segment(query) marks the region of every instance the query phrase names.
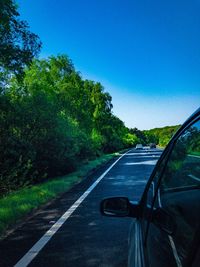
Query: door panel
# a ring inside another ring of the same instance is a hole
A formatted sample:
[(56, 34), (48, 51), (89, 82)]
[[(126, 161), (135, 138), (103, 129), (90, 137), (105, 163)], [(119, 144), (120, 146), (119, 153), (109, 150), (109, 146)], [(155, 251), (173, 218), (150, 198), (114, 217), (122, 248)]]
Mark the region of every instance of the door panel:
[[(160, 175), (160, 179), (159, 188), (149, 216), (150, 223), (147, 227), (146, 252), (147, 259), (150, 267), (164, 266), (176, 267), (187, 266), (188, 262), (188, 256), (194, 248), (193, 247), (193, 243), (195, 238), (195, 234), (199, 227), (200, 217), (200, 122), (198, 121), (183, 132), (174, 145), (173, 149), (167, 161), (163, 160), (163, 173), (159, 170), (157, 175)], [(169, 215), (171, 221), (169, 222), (160, 221), (160, 225), (154, 214), (157, 209), (161, 209)], [(165, 231), (169, 225), (173, 225), (174, 229), (172, 233)]]

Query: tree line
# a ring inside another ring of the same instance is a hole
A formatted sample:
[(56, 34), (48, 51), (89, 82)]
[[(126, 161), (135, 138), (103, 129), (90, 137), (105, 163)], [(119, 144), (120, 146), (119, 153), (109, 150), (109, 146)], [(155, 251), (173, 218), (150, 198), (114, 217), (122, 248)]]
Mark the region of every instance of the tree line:
[(153, 143), (162, 147), (165, 147), (168, 143), (177, 130), (179, 129), (181, 125), (176, 125), (174, 126), (167, 126), (159, 128), (156, 128), (148, 130), (144, 130), (142, 131), (136, 128), (133, 128), (129, 129), (129, 132), (133, 135), (135, 136), (136, 143), (140, 143), (144, 145), (148, 145), (152, 143)]
[(80, 74), (75, 68), (70, 58), (65, 55), (52, 56), (45, 59), (37, 59), (41, 46), (41, 41), (37, 35), (30, 32), (27, 22), (20, 20), (15, 0), (1, 0), (0, 9), (0, 116), (0, 196), (24, 186), (41, 182), (50, 177), (62, 175), (75, 170), (79, 164), (99, 156), (104, 153), (109, 153), (133, 146), (137, 143), (144, 143), (153, 142), (165, 144), (168, 137), (162, 139), (164, 135), (155, 129), (150, 131), (140, 131), (136, 129), (128, 129), (121, 120), (112, 113), (112, 98), (109, 93), (105, 91), (101, 83), (83, 79)]
[(16, 2), (12, 0), (2, 0), (0, 4), (0, 80), (0, 178), (0, 196), (23, 186), (40, 182), (50, 177), (62, 175), (75, 170), (78, 164), (85, 162), (102, 154), (117, 151), (133, 144), (133, 137), (122, 121), (112, 113), (112, 99), (109, 93), (105, 92), (103, 86), (98, 82), (83, 79), (68, 56), (64, 55), (52, 56), (45, 59), (37, 59), (41, 46), (40, 38), (35, 34), (30, 32), (27, 22), (20, 20)]
[(93, 158), (105, 153), (113, 152), (129, 146), (133, 144), (131, 135), (123, 122), (112, 113), (112, 107), (111, 96), (106, 92), (101, 84), (97, 82), (82, 79), (81, 75), (76, 71), (70, 59), (66, 55), (62, 55), (55, 57), (53, 56), (46, 59), (34, 59), (29, 67), (24, 68), (23, 78), (19, 80), (14, 76), (10, 76), (8, 86), (2, 88), (0, 99), (0, 117), (1, 141), (0, 145), (1, 169), (1, 191), (11, 190), (24, 185), (41, 181), (47, 177), (61, 175), (76, 169), (77, 165), (82, 162)]

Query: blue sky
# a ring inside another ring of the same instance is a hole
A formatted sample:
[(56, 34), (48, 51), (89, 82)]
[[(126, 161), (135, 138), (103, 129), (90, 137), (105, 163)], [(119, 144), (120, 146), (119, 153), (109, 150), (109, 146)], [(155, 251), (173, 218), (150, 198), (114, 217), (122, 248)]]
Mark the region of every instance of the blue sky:
[(200, 0), (166, 0), (74, 0), (25, 0), (18, 0), (20, 14), (22, 18), (28, 21), (31, 30), (40, 36), (43, 46), (40, 56), (45, 57), (50, 55), (67, 54), (72, 60), (76, 69), (82, 73), (83, 78), (91, 79), (101, 82), (113, 98), (113, 112), (129, 127), (136, 127), (140, 129), (146, 129), (182, 123), (192, 112), (200, 106)]

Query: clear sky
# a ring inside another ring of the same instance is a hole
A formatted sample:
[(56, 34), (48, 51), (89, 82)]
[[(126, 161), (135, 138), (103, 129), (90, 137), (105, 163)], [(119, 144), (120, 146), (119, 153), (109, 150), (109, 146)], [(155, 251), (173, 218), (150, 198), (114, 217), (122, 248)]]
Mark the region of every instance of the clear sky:
[(200, 106), (200, 0), (76, 0), (17, 0), (20, 10), (21, 18), (27, 20), (31, 30), (40, 36), (43, 46), (40, 57), (46, 57), (50, 55), (67, 54), (72, 60), (76, 69), (82, 73), (83, 78), (91, 79), (101, 82), (113, 98), (113, 112), (129, 127), (136, 127), (140, 129), (146, 129), (182, 123), (196, 109)]

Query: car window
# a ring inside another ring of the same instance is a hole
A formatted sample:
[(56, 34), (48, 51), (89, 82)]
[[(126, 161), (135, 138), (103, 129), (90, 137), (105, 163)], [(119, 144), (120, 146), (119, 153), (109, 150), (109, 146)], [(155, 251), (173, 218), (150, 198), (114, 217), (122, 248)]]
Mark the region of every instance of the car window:
[(200, 126), (200, 122), (197, 122), (196, 124), (185, 131), (183, 135), (178, 139), (174, 149), (173, 150), (169, 161), (161, 182), (161, 191), (163, 192), (176, 191), (180, 191), (188, 189), (195, 187), (200, 185)]
[[(200, 121), (197, 122), (184, 131), (177, 140), (170, 155), (166, 166), (162, 174), (160, 187), (158, 191), (157, 198), (154, 204), (152, 215), (152, 222), (150, 225), (147, 240), (148, 257), (150, 262), (150, 266), (159, 266), (158, 263), (165, 262), (166, 265), (161, 266), (185, 266), (187, 259), (187, 257), (193, 248), (193, 242), (195, 242), (195, 234), (199, 226), (200, 218)], [(155, 224), (154, 213), (157, 208), (164, 210), (170, 220), (169, 224), (174, 226), (174, 229), (173, 233), (168, 233)]]

